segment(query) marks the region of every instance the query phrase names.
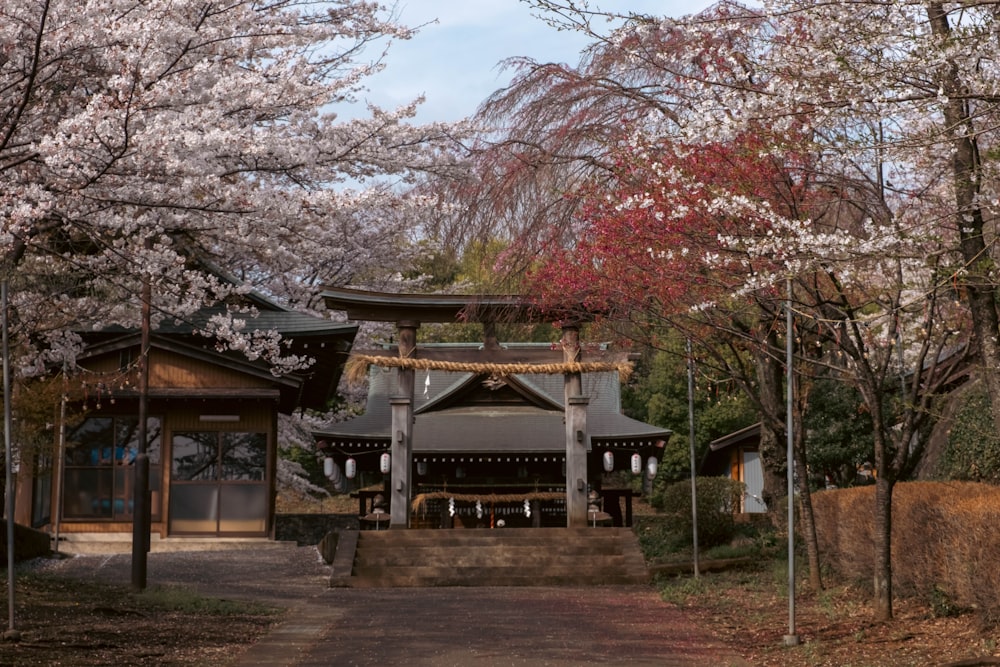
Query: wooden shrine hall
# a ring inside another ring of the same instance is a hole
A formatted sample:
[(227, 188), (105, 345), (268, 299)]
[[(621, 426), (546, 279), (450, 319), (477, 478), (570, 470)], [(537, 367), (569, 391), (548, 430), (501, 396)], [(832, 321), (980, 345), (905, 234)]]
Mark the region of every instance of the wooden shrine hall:
[[(484, 509), (476, 499), (476, 514), (488, 513), (493, 527), (493, 500), (509, 501), (502, 511), (510, 515), (523, 498), (524, 515), (539, 511), (535, 500), (557, 500), (567, 527), (590, 526), (596, 489), (617, 501), (616, 490), (602, 488), (602, 479), (613, 469), (654, 474), (670, 431), (634, 420), (620, 413), (620, 376), (632, 370), (625, 353), (580, 344), (580, 322), (562, 324), (562, 338), (554, 344), (499, 344), (495, 334), (496, 322), (540, 322), (543, 316), (523, 297), (497, 296), (390, 294), (337, 288), (323, 292), (327, 308), (346, 312), (349, 320), (393, 322), (397, 330), (397, 344), (354, 353), (350, 362), (371, 369), (367, 413), (314, 433), (322, 450), (345, 472), (361, 471), (384, 481), (390, 528), (406, 528), (430, 501), (448, 498), (454, 515), (454, 499), (489, 498), (491, 507)], [(417, 333), (423, 323), (477, 322), (483, 325), (483, 343), (417, 345)]]

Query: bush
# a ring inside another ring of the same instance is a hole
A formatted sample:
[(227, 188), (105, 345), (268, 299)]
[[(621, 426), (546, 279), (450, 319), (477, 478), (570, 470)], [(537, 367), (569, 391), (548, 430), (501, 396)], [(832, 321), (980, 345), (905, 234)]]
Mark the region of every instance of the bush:
[[(728, 542), (735, 535), (735, 514), (739, 509), (741, 500), (745, 492), (745, 485), (738, 481), (723, 477), (702, 477), (696, 479), (697, 497), (697, 515), (699, 548), (707, 548)], [(693, 520), (691, 508), (691, 481), (687, 480), (654, 488), (650, 501), (653, 506), (662, 511), (678, 534), (685, 536), (689, 545), (693, 531)]]
[[(892, 531), (892, 571), (894, 591), (900, 595), (915, 595), (924, 599), (937, 615), (951, 615), (962, 609), (976, 608), (987, 623), (1000, 622), (1000, 533), (995, 529), (1000, 523), (1000, 487), (968, 482), (908, 482), (897, 484), (893, 494)], [(870, 582), (874, 571), (873, 527), (875, 507), (873, 486), (820, 492), (812, 495), (818, 540), (824, 561), (833, 565), (838, 574), (856, 582)]]
[(976, 387), (968, 392), (949, 432), (947, 446), (940, 464), (940, 475), (946, 479), (978, 481), (997, 483), (1000, 479), (1000, 436), (994, 431), (990, 402), (983, 387)]

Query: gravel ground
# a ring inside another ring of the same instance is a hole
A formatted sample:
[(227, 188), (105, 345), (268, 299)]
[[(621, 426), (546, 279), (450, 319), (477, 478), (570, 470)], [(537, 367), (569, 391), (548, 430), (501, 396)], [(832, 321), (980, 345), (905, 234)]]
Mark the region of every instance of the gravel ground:
[[(229, 599), (250, 599), (285, 607), (327, 591), (331, 569), (320, 556), (315, 547), (300, 547), (272, 544), (249, 549), (155, 552), (148, 554), (147, 571), (147, 586), (185, 586), (207, 596)], [(104, 555), (79, 555), (62, 558), (37, 559), (21, 565), (24, 570), (44, 571), (71, 578), (129, 586), (131, 582), (131, 554), (108, 554)]]

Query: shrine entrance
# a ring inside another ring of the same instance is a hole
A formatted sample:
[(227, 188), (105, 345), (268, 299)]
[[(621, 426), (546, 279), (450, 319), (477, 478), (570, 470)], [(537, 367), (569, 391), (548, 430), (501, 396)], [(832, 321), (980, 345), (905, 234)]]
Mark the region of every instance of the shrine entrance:
[[(622, 416), (618, 399), (618, 376), (632, 370), (625, 353), (580, 344), (580, 322), (564, 324), (561, 341), (553, 344), (499, 344), (494, 331), (496, 322), (540, 322), (542, 316), (522, 297), (391, 294), (331, 288), (324, 295), (328, 309), (346, 311), (350, 319), (395, 323), (398, 343), (381, 349), (357, 351), (349, 359), (348, 375), (365, 375), (371, 368), (368, 412), (324, 435), (345, 472), (363, 462), (361, 474), (383, 480), (383, 486), (361, 498), (361, 514), (367, 514), (376, 495), (387, 501), (390, 527), (409, 527), (412, 523), (440, 527), (446, 523), (492, 527), (511, 524), (550, 525), (550, 519), (569, 527), (587, 527), (593, 481), (601, 477), (601, 459), (617, 459), (618, 470), (629, 467), (632, 456), (659, 457), (669, 432)], [(422, 323), (462, 321), (483, 324), (482, 344), (417, 345), (417, 333)], [(592, 434), (587, 421), (593, 393), (600, 404), (594, 415), (599, 430)], [(596, 382), (614, 382), (614, 387), (591, 385)]]

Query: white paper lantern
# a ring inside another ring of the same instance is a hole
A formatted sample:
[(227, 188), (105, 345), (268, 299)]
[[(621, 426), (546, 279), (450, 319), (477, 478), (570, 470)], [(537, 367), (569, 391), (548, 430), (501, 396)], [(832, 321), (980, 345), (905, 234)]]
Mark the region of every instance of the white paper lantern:
[(391, 469), (391, 458), (390, 454), (386, 452), (381, 454), (380, 459), (380, 472), (384, 474), (388, 474)]
[(349, 479), (355, 479), (357, 470), (356, 466), (356, 462), (354, 458), (348, 458), (345, 463), (345, 476)]
[(612, 472), (614, 468), (614, 456), (613, 452), (609, 451), (605, 451), (603, 455), (603, 468), (605, 472)]
[(332, 457), (325, 457), (323, 463), (323, 472), (325, 477), (330, 478), (334, 475), (334, 461)]
[(658, 463), (656, 457), (650, 456), (647, 461), (646, 466), (647, 477), (651, 479), (655, 478), (657, 471), (658, 467)]
[(417, 464), (417, 475), (423, 476), (427, 474), (428, 466), (427, 461), (418, 461)]
[(641, 457), (638, 453), (634, 453), (631, 457), (630, 461), (632, 474), (640, 474), (642, 465)]

